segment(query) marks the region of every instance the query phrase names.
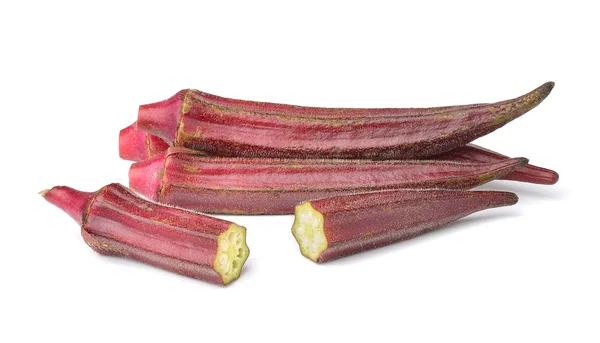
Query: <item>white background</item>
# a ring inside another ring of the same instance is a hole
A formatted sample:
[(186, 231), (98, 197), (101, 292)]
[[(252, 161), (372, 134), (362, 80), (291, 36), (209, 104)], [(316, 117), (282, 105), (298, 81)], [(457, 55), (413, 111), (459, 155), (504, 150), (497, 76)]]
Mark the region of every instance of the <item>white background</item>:
[[(596, 342), (600, 341), (598, 185), (597, 165), (599, 93), (598, 14), (589, 1), (465, 3), (453, 1), (407, 5), (366, 2), (362, 4), (301, 1), (294, 5), (279, 3), (152, 3), (99, 2), (95, 5), (57, 1), (7, 1), (0, 4), (0, 91), (2, 164), (1, 223), (0, 342), (236, 341), (241, 342), (397, 341), (414, 342)], [(522, 200), (513, 207), (482, 212), (426, 236), (320, 266), (302, 257), (290, 232), (293, 216), (225, 217), (247, 227), (251, 253), (240, 279), (227, 287), (219, 287), (123, 259), (98, 256), (84, 244), (74, 221), (39, 197), (37, 191), (62, 184), (91, 192), (112, 181), (127, 184), (128, 162), (118, 159), (117, 131), (135, 120), (138, 105), (164, 99), (184, 88), (195, 88), (227, 97), (304, 105), (352, 107), (423, 107), (498, 101), (520, 95), (548, 81), (557, 82), (553, 92), (538, 108), (477, 142), (511, 156), (527, 156), (532, 163), (557, 170), (562, 178), (554, 187), (495, 181), (483, 188), (515, 191)]]

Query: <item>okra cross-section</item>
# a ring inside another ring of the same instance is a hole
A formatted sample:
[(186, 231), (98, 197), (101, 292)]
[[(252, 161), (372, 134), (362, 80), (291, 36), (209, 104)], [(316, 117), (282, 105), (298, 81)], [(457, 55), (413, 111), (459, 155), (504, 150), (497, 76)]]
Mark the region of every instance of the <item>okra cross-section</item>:
[(376, 248), (421, 235), (475, 212), (496, 207), (514, 205), (519, 199), (514, 193), (489, 191), (433, 190), (394, 190), (389, 191), (362, 193), (314, 200), (300, 204), (295, 209), (295, 220), (291, 231), (299, 245), (302, 254), (313, 261), (320, 263)]
[(127, 257), (177, 273), (214, 283), (226, 285), (240, 276), (241, 270), (249, 254), (249, 250), (246, 244), (246, 229), (233, 223), (193, 212), (150, 202), (139, 197), (121, 184), (110, 184), (95, 192), (81, 192), (65, 186), (60, 186), (41, 192), (44, 198), (67, 213), (80, 224), (83, 239), (92, 249), (101, 254)]

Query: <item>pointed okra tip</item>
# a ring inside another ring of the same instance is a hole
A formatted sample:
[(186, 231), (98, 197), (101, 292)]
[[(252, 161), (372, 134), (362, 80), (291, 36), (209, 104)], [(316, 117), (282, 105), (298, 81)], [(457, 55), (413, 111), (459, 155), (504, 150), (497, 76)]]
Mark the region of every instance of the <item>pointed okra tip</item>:
[(249, 255), (249, 249), (246, 243), (246, 229), (235, 224), (231, 224), (228, 230), (227, 230), (218, 236), (218, 248), (213, 266), (215, 270), (221, 277), (224, 284), (226, 285), (240, 276), (241, 270)]
[(549, 82), (546, 82), (529, 93), (524, 96), (530, 95), (534, 95), (534, 94), (540, 97), (540, 101), (546, 98), (550, 93), (553, 89), (555, 85), (555, 82), (551, 81), (547, 81)]
[(545, 83), (531, 92), (524, 96), (531, 98), (535, 104), (535, 106), (540, 103), (547, 98), (553, 89), (555, 85), (555, 82), (550, 81)]
[(292, 232), (300, 248), (301, 253), (306, 257), (317, 263), (321, 252), (328, 248), (328, 244), (327, 239), (324, 233), (323, 223), (324, 221), (323, 215), (312, 207), (309, 201), (296, 206), (295, 211), (295, 219), (292, 228)]

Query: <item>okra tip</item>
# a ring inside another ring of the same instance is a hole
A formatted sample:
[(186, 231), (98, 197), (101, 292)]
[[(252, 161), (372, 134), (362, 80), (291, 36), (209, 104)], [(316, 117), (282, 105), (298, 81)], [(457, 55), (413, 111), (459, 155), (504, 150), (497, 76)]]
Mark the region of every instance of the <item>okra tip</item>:
[(482, 202), (486, 203), (486, 208), (502, 207), (507, 206), (515, 205), (519, 200), (518, 195), (514, 193), (505, 191), (469, 191), (472, 195), (480, 198)]
[(549, 81), (542, 85), (542, 86), (545, 91), (544, 93), (549, 94), (551, 92), (555, 85), (555, 82), (551, 81)]
[(533, 100), (532, 101), (532, 108), (536, 106), (544, 100), (546, 99), (553, 89), (555, 85), (555, 82), (551, 81), (545, 83), (528, 94), (523, 97)]
[(163, 173), (166, 154), (160, 154), (148, 160), (132, 164), (129, 171), (129, 187), (139, 193), (152, 200), (157, 201), (158, 199), (158, 193), (161, 187), (162, 182), (161, 178)]
[(507, 202), (506, 206), (514, 205), (514, 204), (518, 203), (519, 199), (518, 195), (514, 193), (506, 192), (507, 193), (508, 193), (509, 200)]
[(535, 101), (539, 104), (542, 101), (550, 94), (553, 89), (556, 83), (552, 81), (548, 81), (524, 96), (524, 97), (533, 96), (538, 99)]
[(518, 172), (509, 174), (502, 178), (508, 180), (513, 180), (538, 184), (547, 185), (552, 185), (558, 182), (559, 178), (559, 174), (553, 170), (532, 165), (528, 165), (527, 167), (520, 170)]
[(45, 199), (65, 212), (75, 220), (80, 225), (82, 224), (83, 216), (90, 200), (91, 200), (95, 192), (82, 192), (66, 186), (56, 186), (51, 189), (39, 192)]
[(556, 171), (544, 168), (538, 168), (543, 170), (543, 175), (537, 178), (539, 182), (544, 184), (551, 185), (556, 184), (559, 180), (559, 175)]

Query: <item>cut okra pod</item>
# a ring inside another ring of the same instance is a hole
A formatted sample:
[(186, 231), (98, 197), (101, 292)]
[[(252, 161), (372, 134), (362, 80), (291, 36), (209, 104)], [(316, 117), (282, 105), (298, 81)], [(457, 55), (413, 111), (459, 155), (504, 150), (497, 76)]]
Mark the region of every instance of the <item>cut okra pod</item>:
[(512, 205), (518, 201), (516, 194), (507, 192), (446, 190), (392, 190), (394, 191), (371, 192), (313, 200), (300, 204), (295, 209), (295, 219), (292, 229), (292, 233), (298, 243), (302, 254), (313, 261), (320, 263), (380, 247), (418, 236), (443, 226), (475, 212), (496, 207)]
[(84, 240), (93, 250), (101, 254), (127, 257), (177, 273), (214, 283), (225, 285), (238, 278), (249, 253), (246, 243), (246, 229), (233, 223), (193, 212), (150, 202), (139, 197), (121, 184), (110, 184), (95, 192), (81, 192), (65, 186), (59, 186), (40, 192), (44, 198), (70, 215), (81, 227), (81, 233)]

